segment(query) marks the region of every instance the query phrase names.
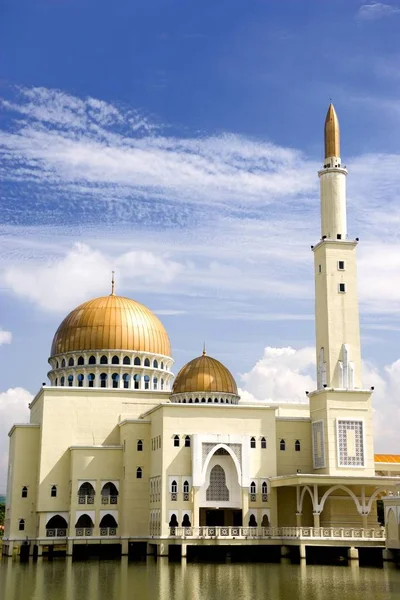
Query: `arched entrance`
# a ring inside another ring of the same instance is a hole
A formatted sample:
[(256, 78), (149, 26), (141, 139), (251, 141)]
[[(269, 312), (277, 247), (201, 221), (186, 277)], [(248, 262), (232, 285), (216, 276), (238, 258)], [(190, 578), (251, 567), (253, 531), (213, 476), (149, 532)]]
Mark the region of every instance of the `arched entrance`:
[(242, 526), (242, 494), (241, 487), (239, 483), (240, 477), (237, 458), (232, 453), (228, 446), (220, 445), (215, 447), (209, 454), (206, 459), (204, 465), (205, 476), (203, 484), (199, 491), (200, 496), (199, 511), (199, 522), (200, 526), (208, 526), (212, 527), (225, 526)]

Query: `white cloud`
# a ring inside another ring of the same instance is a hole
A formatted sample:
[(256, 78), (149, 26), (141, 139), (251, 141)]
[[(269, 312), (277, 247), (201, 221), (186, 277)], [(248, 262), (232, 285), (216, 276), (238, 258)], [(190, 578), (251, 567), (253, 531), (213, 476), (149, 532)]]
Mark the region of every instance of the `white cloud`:
[(10, 344), (12, 341), (12, 333), (8, 331), (4, 330), (0, 328), (0, 346), (4, 344)]
[(34, 397), (28, 391), (22, 388), (11, 388), (0, 394), (0, 492), (6, 489), (6, 484), (9, 442), (8, 433), (14, 423), (24, 423), (29, 422), (29, 414), (28, 405)]
[[(275, 348), (267, 347), (264, 351), (264, 355), (249, 372), (239, 376), (243, 386), (239, 391), (242, 402), (307, 402), (304, 391), (311, 391), (315, 389), (316, 383), (314, 379), (315, 365), (315, 350), (309, 346), (298, 350), (289, 347), (283, 348)], [(364, 361), (362, 377), (364, 389), (368, 389), (373, 385), (375, 389), (372, 396), (374, 413), (374, 436), (376, 453), (399, 453), (399, 445), (400, 407), (399, 400), (400, 378), (400, 358), (381, 369), (373, 363)]]
[(152, 285), (157, 286), (170, 283), (181, 269), (181, 265), (163, 256), (155, 256), (152, 252), (140, 251), (133, 251), (119, 255), (113, 259), (99, 251), (91, 248), (85, 244), (76, 243), (70, 251), (63, 257), (48, 264), (10, 266), (4, 270), (3, 277), (4, 283), (12, 292), (33, 302), (43, 309), (63, 312), (94, 296), (103, 295), (111, 291), (111, 271), (115, 269), (116, 273), (116, 291), (130, 280), (134, 282), (135, 289), (149, 289)]
[(375, 20), (394, 15), (400, 13), (400, 8), (397, 6), (387, 4), (379, 2), (370, 2), (370, 3), (362, 5), (359, 9), (357, 13), (357, 18), (360, 20)]
[(239, 390), (242, 400), (247, 401), (253, 400), (260, 401), (287, 402), (307, 402), (305, 392), (315, 389), (315, 382), (311, 374), (315, 366), (315, 350), (310, 347), (297, 350), (290, 347), (282, 348), (265, 347), (263, 356), (248, 373), (242, 374), (240, 378), (244, 389)]

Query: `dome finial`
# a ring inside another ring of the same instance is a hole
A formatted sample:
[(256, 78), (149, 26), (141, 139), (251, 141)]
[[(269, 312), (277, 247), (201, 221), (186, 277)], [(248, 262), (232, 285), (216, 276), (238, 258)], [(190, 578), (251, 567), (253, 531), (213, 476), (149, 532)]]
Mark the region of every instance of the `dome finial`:
[(115, 280), (114, 275), (115, 277), (115, 271), (112, 271), (112, 279), (111, 286), (112, 284), (111, 294), (112, 296), (115, 295)]
[(205, 356), (206, 356), (206, 345), (204, 341), (203, 344), (203, 350), (202, 355)]

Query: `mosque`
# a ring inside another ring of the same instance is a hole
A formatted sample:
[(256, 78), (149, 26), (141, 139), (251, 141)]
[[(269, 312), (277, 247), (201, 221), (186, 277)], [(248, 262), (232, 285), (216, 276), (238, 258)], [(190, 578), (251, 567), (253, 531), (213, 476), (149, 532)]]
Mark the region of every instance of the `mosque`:
[(309, 403), (275, 403), (251, 405), (240, 402), (236, 382), (226, 366), (205, 352), (188, 362), (174, 378), (172, 353), (167, 332), (157, 316), (137, 301), (116, 295), (113, 284), (111, 294), (87, 301), (67, 315), (54, 335), (50, 356), (49, 386), (44, 384), (30, 404), (30, 423), (14, 425), (11, 430), (3, 554), (8, 555), (23, 547), (38, 555), (58, 551), (78, 556), (84, 551), (94, 555), (106, 546), (121, 555), (150, 550), (162, 556), (177, 553), (185, 557), (192, 547), (223, 545), (255, 546), (260, 551), (269, 544), (348, 544), (384, 544), (384, 532), (377, 520), (376, 500), (395, 488), (400, 470), (398, 457), (374, 454), (371, 390), (362, 386), (356, 263), (357, 239), (348, 238), (346, 218), (346, 168), (340, 159), (339, 122), (332, 103), (325, 120), (325, 158), (320, 172), (321, 234), (312, 249), (314, 256), (317, 389), (304, 391)]

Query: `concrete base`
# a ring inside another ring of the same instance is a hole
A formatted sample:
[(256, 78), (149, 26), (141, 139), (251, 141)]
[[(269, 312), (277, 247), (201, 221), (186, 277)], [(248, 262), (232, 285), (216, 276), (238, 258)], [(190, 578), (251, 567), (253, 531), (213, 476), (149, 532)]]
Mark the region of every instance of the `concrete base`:
[(352, 547), (351, 546), (348, 550), (348, 559), (351, 560), (359, 560), (359, 553), (358, 548)]

